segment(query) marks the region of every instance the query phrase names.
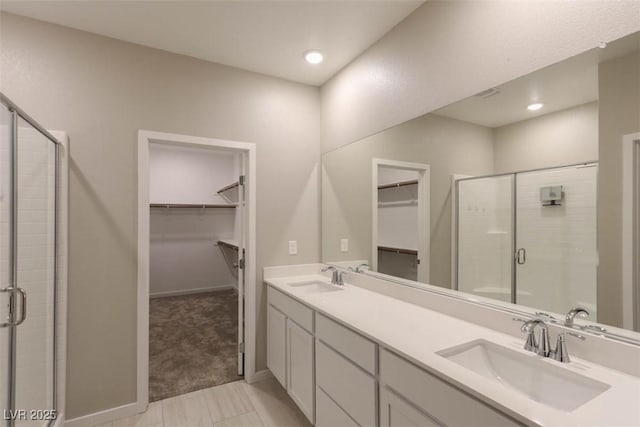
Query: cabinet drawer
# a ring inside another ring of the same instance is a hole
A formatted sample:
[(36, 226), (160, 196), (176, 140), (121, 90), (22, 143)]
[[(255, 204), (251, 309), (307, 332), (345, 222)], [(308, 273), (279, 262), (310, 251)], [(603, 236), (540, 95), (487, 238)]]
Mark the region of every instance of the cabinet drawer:
[(326, 395), (322, 389), (318, 388), (316, 390), (316, 427), (359, 427), (357, 423), (350, 418), (334, 401)]
[(362, 427), (376, 426), (376, 380), (360, 368), (325, 345), (317, 339), (316, 344), (316, 384), (329, 396), (352, 418)]
[(309, 332), (313, 332), (313, 311), (309, 308), (268, 285), (268, 303), (272, 305)]
[(320, 314), (316, 313), (316, 323), (315, 325), (316, 337), (370, 373), (375, 375), (376, 371), (376, 362), (375, 358), (376, 344), (355, 332)]
[(380, 350), (380, 381), (436, 419), (447, 425), (454, 426), (496, 427), (501, 426), (517, 426), (521, 424), (429, 373), (417, 367), (405, 360), (386, 350)]
[(420, 411), (386, 387), (380, 387), (380, 427), (443, 427), (443, 425), (428, 415)]

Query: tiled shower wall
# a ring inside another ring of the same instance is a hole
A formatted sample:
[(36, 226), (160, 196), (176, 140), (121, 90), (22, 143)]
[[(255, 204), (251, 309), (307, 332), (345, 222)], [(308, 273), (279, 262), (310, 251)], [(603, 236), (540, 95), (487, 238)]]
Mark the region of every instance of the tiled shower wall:
[[(16, 371), (16, 409), (52, 409), (53, 372), (54, 270), (54, 251), (55, 163), (55, 149), (53, 144), (23, 121), (19, 122), (18, 164), (18, 286), (26, 290), (27, 296), (27, 317), (24, 323), (16, 328), (17, 334), (16, 352), (17, 356)], [(2, 231), (0, 252), (3, 286), (8, 279), (9, 219), (9, 124), (3, 109), (1, 159), (3, 172), (1, 180), (2, 193), (0, 198)], [(8, 368), (6, 363), (7, 335), (4, 328), (0, 337), (3, 341), (1, 347), (0, 379), (4, 388)], [(17, 421), (17, 426), (44, 426), (44, 421)], [(7, 314), (3, 310), (2, 319)]]
[[(19, 326), (17, 336), (16, 409), (43, 409), (52, 408), (53, 374), (54, 281), (54, 261), (55, 229), (54, 225), (55, 193), (55, 145), (31, 127), (20, 121), (18, 136), (18, 285), (26, 290), (28, 297), (28, 313), (27, 320)], [(44, 425), (43, 421), (34, 420), (30, 422), (17, 422), (18, 426), (35, 425)]]
[[(526, 249), (526, 263), (517, 266), (516, 287), (523, 294), (517, 296), (517, 304), (546, 309), (555, 313), (564, 313), (577, 304), (588, 309), (592, 320), (597, 319), (597, 268), (598, 258), (596, 242), (596, 199), (597, 165), (586, 167), (571, 167), (517, 174), (517, 247)], [(562, 185), (565, 191), (561, 206), (542, 206), (539, 193), (540, 187)]]

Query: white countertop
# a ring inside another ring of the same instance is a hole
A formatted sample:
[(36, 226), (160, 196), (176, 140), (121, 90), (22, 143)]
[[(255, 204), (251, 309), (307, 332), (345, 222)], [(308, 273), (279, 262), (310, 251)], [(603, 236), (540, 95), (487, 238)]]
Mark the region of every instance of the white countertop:
[(487, 379), (435, 353), (480, 338), (537, 357), (522, 349), (524, 336), (520, 339), (406, 302), (346, 283), (343, 290), (339, 292), (310, 293), (299, 287), (291, 287), (291, 283), (314, 280), (329, 281), (326, 275), (314, 274), (272, 278), (264, 278), (267, 284), (321, 313), (366, 336), (381, 345), (401, 355), (451, 383), (455, 384), (469, 393), (523, 422), (545, 426), (640, 426), (640, 378), (636, 377), (573, 357), (570, 363), (560, 363), (548, 358), (543, 361), (611, 385), (609, 389), (570, 413), (564, 412), (536, 402), (511, 389)]

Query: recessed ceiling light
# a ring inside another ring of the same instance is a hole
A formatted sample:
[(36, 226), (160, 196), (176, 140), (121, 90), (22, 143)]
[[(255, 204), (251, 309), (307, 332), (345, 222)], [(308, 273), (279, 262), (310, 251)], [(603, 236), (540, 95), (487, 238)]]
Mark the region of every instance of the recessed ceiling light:
[(316, 50), (311, 50), (306, 52), (305, 51), (304, 57), (307, 62), (314, 65), (318, 64), (322, 62), (324, 58), (322, 53), (320, 51)]
[(531, 111), (536, 111), (540, 109), (544, 106), (544, 104), (539, 102), (535, 102), (537, 103), (533, 103), (527, 106), (527, 109)]

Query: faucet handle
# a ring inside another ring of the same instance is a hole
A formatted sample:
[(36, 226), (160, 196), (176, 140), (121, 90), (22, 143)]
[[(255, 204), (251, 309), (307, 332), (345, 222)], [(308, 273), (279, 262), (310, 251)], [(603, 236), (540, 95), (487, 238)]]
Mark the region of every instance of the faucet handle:
[(553, 358), (557, 361), (564, 363), (570, 362), (570, 359), (568, 351), (565, 340), (565, 336), (568, 335), (575, 337), (583, 341), (587, 338), (577, 333), (571, 332), (562, 332), (558, 334), (556, 348), (553, 352)]
[(335, 266), (328, 266), (323, 268), (322, 267), (321, 272), (333, 271), (332, 272), (338, 271), (337, 270)]
[(527, 337), (523, 348), (528, 351), (537, 352), (538, 348), (538, 344), (535, 335), (535, 327), (536, 323), (531, 320), (528, 320), (517, 317), (512, 318), (513, 321), (519, 321), (523, 323), (521, 327), (521, 332), (527, 332)]

